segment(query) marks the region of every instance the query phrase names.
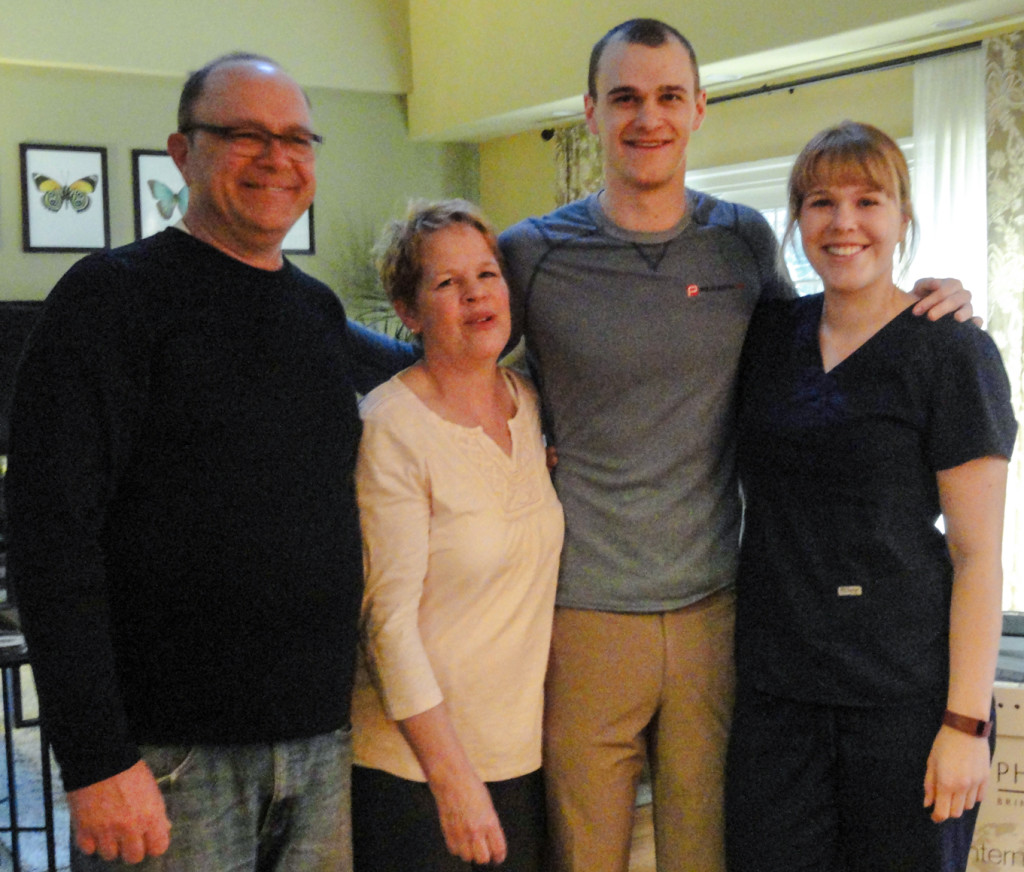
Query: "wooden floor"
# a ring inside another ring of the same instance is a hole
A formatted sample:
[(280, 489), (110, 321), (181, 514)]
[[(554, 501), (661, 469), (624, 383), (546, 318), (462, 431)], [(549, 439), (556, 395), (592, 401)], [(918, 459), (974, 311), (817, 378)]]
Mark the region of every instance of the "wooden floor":
[(655, 872), (655, 853), (652, 814), (652, 806), (648, 803), (637, 807), (636, 812), (630, 859), (629, 872)]

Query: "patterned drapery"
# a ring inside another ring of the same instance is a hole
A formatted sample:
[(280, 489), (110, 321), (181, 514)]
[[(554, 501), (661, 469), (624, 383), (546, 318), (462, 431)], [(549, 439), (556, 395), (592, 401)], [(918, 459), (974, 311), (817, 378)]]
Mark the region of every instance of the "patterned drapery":
[(558, 206), (562, 206), (599, 190), (602, 186), (602, 164), (599, 141), (596, 136), (591, 135), (585, 123), (578, 124), (556, 129), (554, 138), (556, 150), (557, 181), (556, 200)]
[[(1011, 382), (1015, 412), (1020, 423), (1024, 425), (1024, 224), (1024, 31), (985, 40), (986, 59), (988, 238), (988, 329), (1000, 350)], [(1024, 442), (1019, 433), (1010, 470), (1004, 540), (1004, 609), (1024, 611), (1024, 555), (1017, 546), (1024, 537)]]

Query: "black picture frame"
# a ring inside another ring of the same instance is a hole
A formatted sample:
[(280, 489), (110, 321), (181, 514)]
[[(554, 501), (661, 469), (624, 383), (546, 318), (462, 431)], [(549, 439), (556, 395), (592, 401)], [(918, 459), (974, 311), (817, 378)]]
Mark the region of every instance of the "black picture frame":
[(314, 219), (314, 204), (311, 204), (308, 210), (298, 219), (284, 239), (281, 250), (286, 254), (297, 254), (312, 255), (316, 253), (315, 244)]
[(86, 252), (110, 248), (109, 199), (106, 147), (20, 143), (22, 203), (22, 247), (25, 252)]

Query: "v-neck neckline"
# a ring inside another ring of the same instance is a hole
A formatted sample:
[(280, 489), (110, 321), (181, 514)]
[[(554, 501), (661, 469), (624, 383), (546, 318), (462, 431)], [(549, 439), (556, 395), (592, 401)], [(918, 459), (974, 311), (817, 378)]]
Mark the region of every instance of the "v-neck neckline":
[(813, 344), (818, 370), (823, 376), (831, 376), (851, 361), (860, 356), (864, 350), (882, 339), (887, 332), (899, 321), (907, 317), (917, 317), (907, 313), (913, 308), (913, 301), (909, 302), (907, 306), (887, 321), (845, 357), (829, 369), (825, 369), (820, 337), (820, 330), (824, 304), (824, 295), (821, 295), (816, 317), (813, 326)]
[(479, 424), (471, 426), (457, 423), (448, 419), (432, 408), (401, 378), (395, 379), (401, 388), (411, 394), (416, 401), (432, 418), (448, 428), (454, 428), (454, 432), (481, 439), (493, 447), (494, 451), (508, 462), (513, 462), (516, 452), (517, 444), (515, 423), (519, 416), (521, 408), (521, 399), (515, 379), (507, 368), (501, 367), (501, 374), (515, 406), (513, 413), (507, 420), (510, 439), (510, 451), (506, 452)]

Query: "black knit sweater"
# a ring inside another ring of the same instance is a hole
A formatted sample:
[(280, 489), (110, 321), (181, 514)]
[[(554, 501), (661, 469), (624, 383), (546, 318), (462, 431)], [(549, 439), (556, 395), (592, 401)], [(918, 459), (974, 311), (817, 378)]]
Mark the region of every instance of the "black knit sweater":
[(16, 385), (7, 489), (10, 515), (9, 569), (34, 667), (45, 722), (68, 790), (101, 780), (134, 764), (143, 743), (250, 743), (306, 737), (346, 725), (363, 573), (352, 471), (360, 432), (342, 305), (329, 289), (288, 263), (275, 273), (252, 268), (173, 228), (124, 248), (89, 256), (74, 266), (53, 290), (24, 357)]

